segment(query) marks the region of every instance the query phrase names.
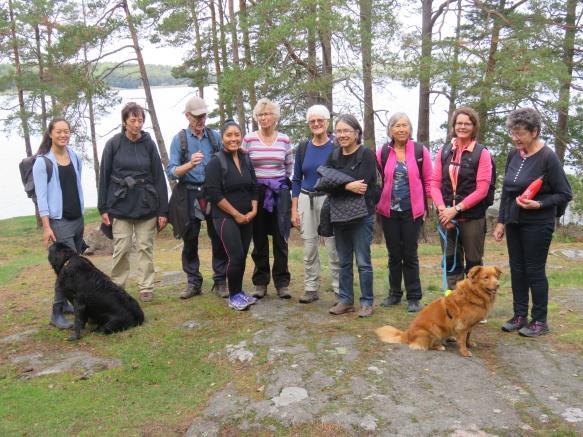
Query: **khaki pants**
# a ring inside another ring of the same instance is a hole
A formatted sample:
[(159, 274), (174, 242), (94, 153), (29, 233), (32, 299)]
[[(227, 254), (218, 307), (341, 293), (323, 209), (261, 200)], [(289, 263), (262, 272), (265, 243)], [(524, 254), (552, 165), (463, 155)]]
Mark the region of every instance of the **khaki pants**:
[[(306, 291), (318, 291), (320, 283), (320, 278), (321, 268), (319, 256), (319, 246), (320, 238), (317, 233), (317, 229), (320, 221), (320, 212), (326, 196), (312, 197), (312, 208), (310, 204), (310, 197), (306, 194), (300, 193), (298, 201), (298, 211), (300, 216), (301, 226), (300, 233), (304, 243), (304, 287)], [(338, 293), (339, 285), (339, 262), (334, 237), (324, 238), (324, 241), (328, 256), (332, 287), (335, 293)]]
[(153, 291), (154, 281), (154, 268), (153, 257), (154, 239), (156, 231), (157, 217), (149, 219), (113, 219), (112, 227), (113, 235), (113, 253), (111, 278), (113, 282), (123, 287), (125, 287), (130, 271), (130, 263), (129, 259), (132, 246), (132, 239), (135, 233), (137, 257), (137, 283), (139, 291)]

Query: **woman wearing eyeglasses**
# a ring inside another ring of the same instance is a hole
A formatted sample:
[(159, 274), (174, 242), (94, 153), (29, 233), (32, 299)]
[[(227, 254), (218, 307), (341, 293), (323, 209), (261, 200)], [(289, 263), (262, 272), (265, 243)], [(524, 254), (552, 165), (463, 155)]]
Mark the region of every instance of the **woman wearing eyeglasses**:
[(446, 243), (442, 242), (442, 247), (446, 246), (447, 285), (449, 289), (454, 289), (456, 285), (472, 267), (483, 264), (484, 245), (486, 230), (486, 222), (485, 215), (488, 205), (486, 201), (492, 176), (492, 161), (488, 150), (476, 140), (480, 126), (477, 112), (470, 107), (461, 107), (455, 110), (450, 122), (451, 135), (452, 139), (451, 144), (446, 144), (438, 152), (435, 158), (431, 184), (431, 196), (439, 214), (439, 222), (447, 235)]
[[(304, 246), (304, 294), (299, 298), (300, 303), (310, 303), (319, 299), (318, 293), (320, 282), (319, 237), (317, 231), (319, 225), (322, 206), (326, 197), (325, 193), (314, 190), (314, 186), (319, 177), (316, 169), (325, 164), (334, 147), (333, 140), (328, 135), (328, 129), (330, 114), (327, 108), (322, 105), (314, 105), (309, 108), (306, 115), (308, 125), (312, 134), (312, 138), (300, 144), (296, 151), (293, 177), (292, 182), (292, 204), (291, 215), (292, 225), (299, 229)], [(324, 241), (328, 256), (333, 291), (338, 295), (338, 284), (339, 266), (334, 237), (325, 237)]]
[[(340, 266), (338, 302), (329, 310), (330, 314), (337, 315), (354, 312), (353, 267), (353, 258), (356, 258), (361, 293), (359, 317), (370, 317), (373, 313), (373, 270), (371, 260), (371, 247), (375, 209), (375, 205), (379, 195), (376, 178), (376, 160), (374, 152), (362, 145), (362, 127), (353, 115), (339, 115), (335, 125), (335, 133), (337, 142), (340, 148), (332, 151), (325, 166), (332, 170), (329, 183), (331, 219)], [(335, 186), (334, 181), (342, 182)], [(327, 179), (323, 174), (322, 179)]]
[(289, 291), (290, 275), (288, 265), (288, 240), (291, 221), (290, 179), (293, 168), (293, 157), (289, 137), (275, 129), (280, 116), (280, 106), (266, 98), (262, 98), (257, 103), (253, 111), (253, 116), (259, 126), (258, 130), (245, 136), (242, 146), (248, 152), (255, 171), (258, 187), (258, 205), (257, 214), (253, 221), (253, 246), (252, 256), (255, 266), (252, 279), (255, 288), (253, 296), (261, 299), (267, 294), (267, 286), (270, 281), (269, 244), (268, 235), (272, 235), (273, 253), (274, 260), (271, 272), (278, 297), (285, 299), (291, 298)]

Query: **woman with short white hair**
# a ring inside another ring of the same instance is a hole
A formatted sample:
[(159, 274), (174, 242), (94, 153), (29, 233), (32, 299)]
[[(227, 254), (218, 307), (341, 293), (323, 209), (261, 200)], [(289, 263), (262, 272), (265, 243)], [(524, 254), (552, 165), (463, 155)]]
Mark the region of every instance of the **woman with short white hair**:
[[(276, 129), (280, 114), (279, 105), (266, 98), (262, 98), (257, 103), (253, 111), (253, 116), (259, 126), (258, 130), (245, 136), (242, 145), (248, 152), (255, 171), (258, 185), (258, 210), (253, 222), (253, 250), (252, 255), (255, 265), (252, 281), (255, 287), (254, 297), (261, 298), (266, 295), (271, 273), (278, 297), (288, 300), (291, 296), (289, 292), (290, 275), (288, 265), (288, 244), (291, 200), (290, 195), (291, 178), (293, 167), (293, 158), (289, 137)], [(273, 236), (273, 266), (270, 270), (268, 234)]]
[[(313, 189), (318, 177), (317, 168), (325, 164), (334, 147), (333, 140), (328, 134), (328, 129), (330, 113), (324, 105), (314, 105), (309, 108), (306, 115), (306, 120), (313, 137), (301, 143), (296, 150), (293, 179), (292, 180), (292, 204), (291, 215), (292, 225), (299, 229), (304, 246), (304, 294), (298, 300), (302, 303), (310, 303), (319, 299), (318, 292), (320, 284), (320, 275), (321, 271), (319, 255), (319, 237), (317, 231), (320, 221), (320, 213), (327, 194)], [(338, 294), (339, 263), (334, 237), (326, 237), (324, 241), (328, 255), (332, 286), (334, 292)]]

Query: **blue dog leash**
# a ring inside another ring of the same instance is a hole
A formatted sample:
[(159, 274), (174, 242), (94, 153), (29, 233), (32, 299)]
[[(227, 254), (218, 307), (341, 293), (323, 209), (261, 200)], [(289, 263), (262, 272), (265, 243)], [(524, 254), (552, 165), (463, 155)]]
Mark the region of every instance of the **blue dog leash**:
[(447, 261), (447, 232), (439, 223), (437, 226), (437, 230), (439, 234), (443, 241), (443, 245), (442, 268), (442, 290), (444, 294), (448, 295), (447, 277), (447, 273), (450, 273), (454, 271), (457, 265), (457, 246), (459, 238), (460, 230), (458, 223), (454, 219), (450, 222), (455, 225), (456, 235), (454, 247), (454, 253), (453, 262), (451, 268), (447, 271), (446, 259)]

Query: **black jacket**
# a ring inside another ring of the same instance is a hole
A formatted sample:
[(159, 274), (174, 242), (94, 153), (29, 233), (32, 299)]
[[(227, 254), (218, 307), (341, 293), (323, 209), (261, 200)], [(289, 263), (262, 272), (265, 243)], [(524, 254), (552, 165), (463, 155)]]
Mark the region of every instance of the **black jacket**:
[(160, 216), (166, 217), (168, 213), (168, 194), (166, 182), (159, 154), (156, 145), (148, 133), (142, 131), (141, 136), (136, 142), (131, 141), (122, 133), (117, 134), (107, 142), (102, 155), (100, 170), (100, 180), (98, 194), (98, 209), (100, 214), (107, 213), (113, 218), (128, 219), (145, 219)]

